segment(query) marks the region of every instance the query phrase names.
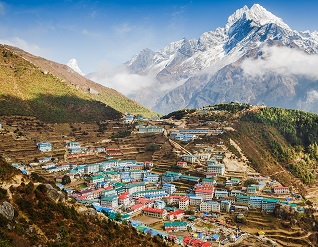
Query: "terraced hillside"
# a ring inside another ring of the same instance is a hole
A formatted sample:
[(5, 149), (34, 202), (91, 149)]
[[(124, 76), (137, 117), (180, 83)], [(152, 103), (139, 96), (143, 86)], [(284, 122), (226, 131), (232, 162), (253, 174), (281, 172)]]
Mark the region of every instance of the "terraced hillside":
[(12, 115), (35, 116), (39, 119), (51, 122), (84, 122), (111, 119), (119, 118), (122, 113), (129, 112), (146, 116), (154, 115), (154, 113), (145, 108), (114, 90), (104, 87), (85, 78), (73, 71), (65, 65), (63, 65), (34, 56), (17, 48), (0, 45), (0, 85), (1, 89), (0, 96), (0, 115)]
[(262, 214), (258, 211), (250, 211), (247, 216), (246, 225), (241, 227), (248, 232), (253, 234), (257, 234), (257, 231), (261, 230), (265, 233), (265, 237), (267, 237), (273, 240), (282, 246), (290, 246), (294, 247), (309, 246), (315, 246), (311, 241), (311, 237), (314, 237), (315, 233), (298, 228), (297, 229), (288, 224), (284, 226), (284, 221), (278, 219), (268, 214)]

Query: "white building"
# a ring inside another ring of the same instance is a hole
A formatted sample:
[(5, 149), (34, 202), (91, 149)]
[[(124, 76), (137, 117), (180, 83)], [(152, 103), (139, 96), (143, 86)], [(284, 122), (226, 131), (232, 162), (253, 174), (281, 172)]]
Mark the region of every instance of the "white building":
[(131, 183), (133, 184), (129, 184), (124, 187), (125, 188), (123, 189), (131, 195), (136, 192), (144, 191), (145, 189), (145, 183)]
[(118, 197), (117, 195), (113, 195), (113, 196), (102, 197), (101, 201), (101, 205), (102, 207), (111, 208), (117, 208), (118, 206)]
[(66, 147), (70, 153), (80, 153), (82, 152), (81, 147), (79, 143), (80, 142), (68, 142), (66, 145)]
[(183, 197), (179, 199), (179, 209), (187, 209), (189, 205), (189, 197), (185, 196), (183, 196)]
[(207, 212), (220, 212), (220, 204), (218, 202), (214, 201), (205, 201), (200, 204), (200, 211)]
[(222, 191), (216, 190), (214, 193), (214, 197), (217, 199), (221, 199), (229, 196), (227, 195), (229, 194), (228, 191)]
[(84, 169), (84, 173), (88, 174), (91, 173), (95, 173), (99, 172), (99, 164), (89, 164), (85, 166)]
[(210, 172), (215, 173), (220, 176), (224, 175), (225, 171), (225, 165), (223, 164), (217, 164), (214, 160), (209, 162), (207, 168), (207, 172)]
[(174, 193), (176, 190), (176, 186), (173, 184), (164, 183), (162, 187), (162, 189), (166, 191), (169, 195)]
[(52, 150), (52, 144), (49, 142), (39, 142), (41, 143), (37, 143), (38, 150), (42, 152), (51, 152)]
[(182, 159), (187, 162), (191, 163), (195, 163), (196, 161), (196, 157), (194, 155), (184, 154), (183, 156), (182, 154)]
[(275, 194), (289, 194), (290, 192), (288, 187), (278, 186), (280, 187), (274, 187), (273, 190)]
[(190, 201), (190, 205), (193, 206), (199, 206), (203, 200), (203, 198), (201, 197), (195, 196), (191, 196), (189, 197)]

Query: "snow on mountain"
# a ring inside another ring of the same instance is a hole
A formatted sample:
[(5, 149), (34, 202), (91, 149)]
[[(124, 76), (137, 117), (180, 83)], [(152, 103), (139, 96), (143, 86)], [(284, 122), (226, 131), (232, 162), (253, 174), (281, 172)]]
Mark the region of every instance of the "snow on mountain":
[(80, 75), (84, 75), (84, 74), (79, 67), (76, 59), (72, 58), (74, 59), (70, 59), (66, 65), (74, 71), (80, 74)]
[(228, 18), (228, 22), (226, 25), (226, 29), (228, 29), (235, 23), (244, 17), (246, 20), (250, 20), (254, 23), (251, 25), (261, 26), (272, 23), (283, 28), (291, 30), (289, 26), (283, 22), (283, 20), (274, 15), (258, 4), (254, 4), (250, 9), (246, 6), (242, 8), (237, 10)]
[[(183, 39), (172, 43), (158, 51), (152, 51), (146, 48), (123, 65), (131, 75), (137, 75), (146, 79), (141, 89), (129, 94), (130, 97), (142, 104), (160, 113), (166, 113), (186, 107), (198, 107), (219, 102), (233, 101), (280, 106), (287, 106), (291, 108), (299, 108), (314, 111), (318, 110), (305, 103), (318, 104), (318, 93), (317, 78), (307, 71), (316, 70), (315, 65), (318, 61), (318, 32), (300, 32), (293, 30), (280, 18), (276, 16), (258, 4), (254, 4), (250, 9), (246, 6), (235, 11), (229, 18), (224, 27), (219, 27), (214, 31), (208, 31), (204, 33), (197, 39)], [(279, 69), (275, 69), (271, 64), (278, 65)], [(266, 73), (259, 71), (266, 67)], [(250, 72), (258, 70), (258, 74)], [(277, 47), (276, 51), (270, 47)], [(287, 48), (280, 51), (280, 47)]]

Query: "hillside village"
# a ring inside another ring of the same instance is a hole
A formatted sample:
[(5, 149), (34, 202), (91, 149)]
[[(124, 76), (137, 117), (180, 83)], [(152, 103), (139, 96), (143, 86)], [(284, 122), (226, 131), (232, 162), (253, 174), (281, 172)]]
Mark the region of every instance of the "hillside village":
[[(254, 241), (265, 246), (281, 246), (286, 241), (266, 230), (265, 223), (270, 218), (282, 219), (287, 215), (300, 215), (305, 213), (306, 206), (296, 188), (286, 186), (273, 179), (255, 171), (236, 143), (231, 139), (230, 148), (218, 137), (224, 133), (233, 130), (229, 123), (212, 121), (201, 123), (185, 118), (178, 120), (154, 118), (146, 119), (139, 115), (126, 114), (122, 120), (93, 124), (79, 124), (65, 125), (43, 124), (34, 118), (20, 117), (1, 117), (0, 131), (3, 140), (0, 152), (10, 163), (24, 174), (28, 175), (36, 173), (50, 181), (54, 181), (56, 186), (67, 193), (69, 198), (88, 207), (92, 207), (112, 220), (131, 225), (139, 231), (153, 235), (158, 235), (170, 241), (183, 246), (204, 247), (220, 245), (227, 246), (246, 241), (250, 243)], [(290, 246), (302, 246), (307, 240), (303, 238)], [(303, 235), (307, 234), (296, 227), (293, 231)], [(288, 234), (291, 241), (293, 235)]]

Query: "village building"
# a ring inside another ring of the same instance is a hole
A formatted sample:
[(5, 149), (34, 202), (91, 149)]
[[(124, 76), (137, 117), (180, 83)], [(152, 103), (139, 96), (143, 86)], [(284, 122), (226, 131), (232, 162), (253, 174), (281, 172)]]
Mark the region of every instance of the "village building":
[(249, 203), (250, 207), (253, 208), (260, 208), (262, 207), (262, 203), (263, 197), (257, 196), (250, 196)]
[(203, 198), (198, 196), (190, 196), (189, 199), (189, 204), (192, 206), (199, 206), (203, 200)]
[(172, 139), (174, 139), (186, 142), (191, 141), (197, 138), (198, 137), (194, 134), (182, 134), (178, 132), (171, 132), (169, 136)]
[(255, 194), (257, 191), (257, 187), (253, 185), (251, 185), (247, 187), (247, 194)]
[(178, 205), (179, 210), (180, 209), (182, 209), (184, 210), (188, 208), (190, 201), (189, 203), (189, 198), (190, 197), (186, 196), (171, 195), (165, 198), (165, 201), (166, 199), (168, 205)]
[(164, 209), (166, 207), (166, 203), (162, 200), (155, 200), (153, 203), (153, 208)]
[(49, 142), (39, 142), (41, 143), (37, 143), (37, 147), (39, 151), (44, 152), (51, 152), (52, 150), (52, 144)]
[(198, 183), (200, 179), (199, 177), (194, 176), (182, 175), (181, 177), (180, 175), (180, 180), (182, 180), (190, 182), (194, 182)]
[(154, 200), (159, 199), (163, 199), (161, 198), (166, 197), (169, 195), (163, 189), (160, 189), (156, 190), (149, 190), (139, 191), (132, 194), (132, 197), (135, 199), (142, 197), (146, 197), (145, 198)]
[(177, 161), (177, 166), (182, 168), (186, 168), (187, 166), (187, 162), (183, 161)]
[(175, 172), (167, 171), (162, 175), (162, 181), (165, 182), (169, 183), (174, 181), (179, 180), (182, 175), (183, 174)]
[(171, 232), (186, 231), (187, 229), (187, 222), (183, 221), (179, 222), (165, 222), (164, 224), (164, 228), (167, 232)]
[(274, 193), (277, 194), (289, 194), (290, 192), (288, 187), (280, 186), (276, 187), (274, 187), (273, 190)]
[(176, 190), (176, 186), (173, 184), (164, 183), (162, 187), (163, 190), (170, 195), (171, 194), (173, 194)]
[(143, 178), (143, 182), (148, 183), (158, 183), (160, 178), (158, 174), (150, 173), (145, 173)]
[(167, 213), (168, 212), (164, 209), (162, 209), (152, 208), (147, 207), (143, 209), (144, 216), (145, 215), (151, 217), (163, 219), (166, 217)]
[(85, 174), (96, 173), (100, 171), (99, 168), (99, 164), (89, 164), (84, 167), (84, 172)]
[(145, 126), (139, 125), (138, 129), (138, 133), (160, 133), (164, 132), (164, 128), (156, 126)]
[(124, 193), (118, 196), (118, 203), (119, 205), (123, 205), (124, 207), (128, 207), (130, 204), (129, 194), (128, 192), (124, 192)]
[(230, 212), (231, 205), (232, 203), (230, 201), (226, 200), (222, 200), (220, 203), (220, 209), (221, 211)]
[(185, 154), (181, 156), (184, 161), (191, 163), (195, 163), (197, 158), (193, 155), (187, 154)]
[(101, 200), (101, 206), (103, 207), (116, 209), (118, 206), (118, 196), (116, 195), (112, 195), (114, 196), (110, 196), (102, 197)]
[(184, 195), (181, 199), (180, 197), (179, 204), (179, 209), (183, 209), (184, 210), (188, 208), (189, 204), (189, 197), (185, 196)]
[(219, 164), (215, 162), (217, 161), (213, 160), (208, 162), (207, 171), (208, 172), (216, 173), (219, 176), (223, 176), (225, 172), (225, 165), (223, 164)]
[(145, 183), (130, 183), (132, 184), (128, 184), (124, 186), (124, 190), (130, 194), (131, 195), (136, 192), (144, 191), (145, 189)]
[(91, 184), (95, 184), (99, 182), (104, 182), (104, 176), (100, 175), (95, 175), (97, 176), (93, 176), (90, 178), (90, 182)]
[(72, 154), (77, 154), (82, 152), (81, 146), (80, 146), (79, 142), (68, 142), (67, 144), (66, 142), (66, 147), (68, 151)]
[(198, 159), (201, 161), (206, 161), (210, 159), (211, 155), (211, 153), (196, 153), (195, 155), (197, 158)]
[(240, 190), (231, 190), (230, 195), (231, 196), (245, 195), (246, 193)]
[(199, 189), (199, 188), (195, 190), (195, 195), (198, 197), (202, 197), (204, 201), (205, 200), (212, 200), (213, 198), (214, 190), (213, 186), (211, 189)]
[(214, 179), (210, 178), (203, 178), (202, 181), (202, 185), (205, 186), (209, 186), (213, 187), (216, 183), (216, 181)]
[(205, 212), (220, 212), (220, 205), (219, 203), (215, 201), (209, 200), (210, 201), (205, 201), (201, 202), (200, 207), (200, 211)]
[(151, 169), (149, 168), (153, 167), (154, 163), (151, 161), (145, 161), (144, 163), (144, 167), (147, 169)]
[(250, 197), (249, 196), (241, 195), (237, 195), (236, 198), (236, 204), (243, 205), (249, 205), (250, 199)]
[(262, 203), (261, 207), (263, 211), (272, 212), (273, 212), (275, 208), (277, 203), (279, 203), (279, 200), (277, 199), (268, 198), (264, 198), (262, 199)]
[(216, 190), (214, 193), (214, 197), (217, 199), (222, 199), (229, 196), (227, 195), (229, 194), (228, 191), (222, 191), (224, 190), (220, 191), (222, 190)]
[(169, 221), (173, 221), (175, 220), (179, 221), (183, 219), (184, 215), (184, 211), (180, 209), (179, 210), (173, 211), (167, 214), (167, 218)]

